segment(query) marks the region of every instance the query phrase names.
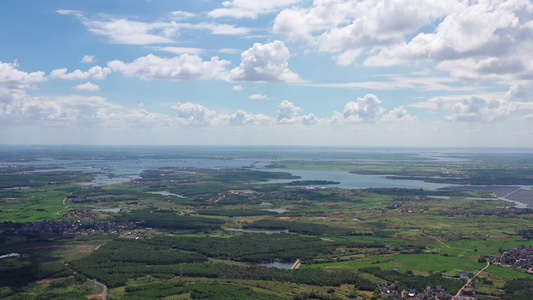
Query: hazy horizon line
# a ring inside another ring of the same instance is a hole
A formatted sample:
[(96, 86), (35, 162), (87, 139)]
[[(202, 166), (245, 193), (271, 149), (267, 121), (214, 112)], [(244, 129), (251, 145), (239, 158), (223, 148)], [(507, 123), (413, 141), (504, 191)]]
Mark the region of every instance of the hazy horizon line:
[(210, 145), (202, 144), (182, 144), (155, 144), (151, 145), (143, 144), (6, 144), (0, 143), (0, 147), (137, 147), (141, 148), (154, 147), (173, 147), (196, 148), (209, 148), (213, 147), (234, 148), (262, 148), (260, 147), (268, 148), (334, 148), (357, 149), (516, 149), (533, 150), (533, 147), (529, 147), (483, 146), (468, 147), (466, 146), (400, 146), (364, 145), (355, 145), (351, 146), (343, 145), (288, 145), (276, 144), (278, 145), (267, 144), (259, 145), (255, 144), (251, 145), (233, 144), (234, 145), (226, 144), (208, 144)]

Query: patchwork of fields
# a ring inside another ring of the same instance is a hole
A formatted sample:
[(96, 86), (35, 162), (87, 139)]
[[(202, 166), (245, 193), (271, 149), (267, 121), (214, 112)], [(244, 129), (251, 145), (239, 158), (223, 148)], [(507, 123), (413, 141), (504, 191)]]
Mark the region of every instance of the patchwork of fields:
[[(4, 299), (79, 299), (102, 292), (102, 286), (94, 285), (93, 278), (106, 286), (111, 299), (189, 298), (210, 300), (224, 294), (226, 298), (255, 299), (335, 299), (402, 298), (402, 292), (414, 289), (419, 297), (453, 297), (464, 284), (463, 277), (472, 278), (489, 263), (489, 267), (475, 278), (469, 287), (479, 299), (522, 299), (533, 282), (527, 270), (510, 261), (502, 264), (495, 261), (510, 249), (525, 249), (532, 246), (533, 210), (528, 207), (533, 204), (533, 154), (506, 154), (504, 159), (497, 154), (453, 154), (442, 160), (413, 153), (309, 152), (214, 151), (202, 153), (189, 149), (173, 152), (142, 153), (101, 149), (93, 153), (28, 150), (22, 153), (0, 156), (0, 255), (14, 254), (0, 259), (0, 297)], [(299, 178), (289, 171), (300, 169), (388, 176), (391, 180), (434, 181), (449, 184), (450, 188), (434, 189), (388, 187), (352, 189), (338, 188), (336, 180)], [(264, 267), (271, 263), (291, 263), (301, 261), (298, 269), (291, 270)], [(148, 159), (155, 161), (154, 168), (145, 168)], [(112, 184), (102, 178), (115, 179)], [(130, 167), (142, 164), (143, 168)]]

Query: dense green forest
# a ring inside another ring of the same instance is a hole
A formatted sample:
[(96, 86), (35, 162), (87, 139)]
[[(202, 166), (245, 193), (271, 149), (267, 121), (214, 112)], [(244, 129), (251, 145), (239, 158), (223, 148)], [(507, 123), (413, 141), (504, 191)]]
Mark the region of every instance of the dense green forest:
[(132, 221), (141, 223), (143, 226), (148, 227), (166, 229), (186, 229), (207, 231), (215, 229), (220, 229), (221, 225), (225, 223), (223, 220), (211, 218), (195, 216), (188, 216), (178, 215), (178, 213), (173, 211), (156, 211), (147, 209), (149, 210), (138, 210), (116, 217), (116, 221)]
[(305, 284), (338, 286), (342, 284), (355, 284), (362, 289), (374, 289), (374, 284), (352, 272), (329, 272), (318, 269), (307, 269), (294, 271), (250, 265), (249, 266), (220, 263), (208, 262), (207, 257), (227, 259), (244, 262), (265, 262), (272, 261), (277, 258), (283, 261), (294, 261), (299, 256), (309, 259), (334, 251), (334, 246), (318, 239), (301, 237), (289, 235), (271, 236), (267, 235), (251, 235), (229, 238), (202, 238), (192, 237), (156, 238), (144, 241), (140, 240), (113, 240), (104, 245), (92, 254), (82, 259), (71, 262), (72, 266), (84, 275), (101, 280), (111, 287), (123, 286), (129, 279), (150, 275), (157, 278), (167, 278), (178, 276), (237, 279), (270, 280), (284, 282), (288, 281)]
[(327, 235), (341, 236), (346, 235), (358, 235), (350, 229), (334, 227), (321, 224), (309, 223), (298, 222), (294, 221), (289, 221), (266, 219), (262, 219), (249, 224), (244, 225), (243, 228), (271, 229), (274, 230), (287, 230), (290, 232), (298, 233), (308, 235), (312, 235), (316, 236)]

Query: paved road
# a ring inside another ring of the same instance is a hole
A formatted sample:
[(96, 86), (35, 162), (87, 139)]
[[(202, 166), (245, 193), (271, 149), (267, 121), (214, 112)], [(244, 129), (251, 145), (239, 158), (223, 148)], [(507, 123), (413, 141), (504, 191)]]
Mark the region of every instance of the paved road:
[(478, 276), (490, 266), (490, 261), (488, 261), (486, 266), (477, 273), (471, 278), (467, 281), (467, 283), (459, 290), (455, 296), (456, 297), (458, 297), (461, 293), (464, 288), (465, 288)]
[(94, 282), (97, 284), (101, 285), (103, 289), (102, 294), (101, 292), (102, 300), (106, 300), (107, 298), (107, 293), (108, 289), (106, 285), (100, 282), (95, 279), (94, 278)]

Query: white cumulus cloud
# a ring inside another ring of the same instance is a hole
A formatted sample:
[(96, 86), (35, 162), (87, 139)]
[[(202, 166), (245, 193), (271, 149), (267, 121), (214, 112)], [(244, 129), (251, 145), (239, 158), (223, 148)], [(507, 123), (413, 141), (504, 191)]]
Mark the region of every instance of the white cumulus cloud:
[(237, 81), (280, 82), (296, 82), (300, 81), (299, 76), (288, 68), (288, 60), (290, 56), (289, 51), (282, 41), (276, 41), (274, 43), (265, 44), (255, 43), (252, 47), (241, 54), (241, 62), (239, 66), (230, 71), (230, 79)]
[(112, 103), (105, 98), (93, 96), (89, 97), (76, 95), (54, 97), (30, 96), (23, 90), (17, 90), (7, 89), (0, 86), (0, 124), (7, 125), (17, 122), (26, 126), (35, 126), (43, 129), (50, 134), (48, 138), (52, 137), (58, 129), (67, 129), (76, 132), (100, 128), (107, 132), (117, 130), (137, 128), (145, 129), (166, 128), (174, 128), (181, 125), (187, 125), (187, 121), (182, 118), (165, 114), (148, 112), (141, 106), (137, 109), (127, 109), (119, 105)]
[(25, 92), (14, 93), (11, 91), (6, 92), (0, 89), (0, 120), (16, 120), (27, 124), (41, 122), (54, 122), (64, 124), (84, 122), (104, 122), (109, 119), (112, 115), (121, 110), (122, 107), (111, 103), (104, 98), (100, 97), (86, 97), (74, 95), (59, 97), (36, 97), (27, 95)]
[(255, 115), (247, 112), (243, 110), (239, 110), (230, 116), (229, 115), (228, 124), (234, 126), (257, 125), (271, 125), (275, 123), (274, 119), (270, 117), (263, 114), (259, 114)]
[(315, 124), (319, 122), (319, 120), (315, 115), (311, 113), (311, 114), (304, 116), (302, 116), (302, 123), (305, 125), (311, 125)]
[(276, 120), (278, 124), (297, 124), (310, 125), (318, 123), (319, 119), (313, 114), (301, 116), (298, 115), (301, 110), (301, 108), (295, 105), (291, 102), (287, 100), (283, 100), (278, 107), (278, 110)]
[(81, 80), (90, 79), (96, 80), (100, 80), (104, 79), (111, 73), (111, 69), (107, 67), (93, 66), (95, 67), (90, 68), (86, 73), (78, 69), (68, 74), (68, 68), (56, 69), (50, 73), (49, 77), (53, 79)]
[(202, 105), (189, 102), (184, 103), (179, 103), (171, 107), (176, 113), (177, 117), (182, 121), (184, 125), (196, 125), (200, 126), (207, 125), (212, 125), (215, 121), (217, 117), (217, 112), (213, 111)]
[(372, 94), (368, 94), (361, 98), (357, 98), (357, 101), (352, 101), (346, 104), (343, 111), (343, 116), (347, 121), (352, 122), (375, 123), (378, 115), (384, 112), (386, 110), (381, 105), (382, 101), (378, 99), (378, 97)]
[(287, 100), (283, 100), (281, 104), (279, 105), (279, 109), (277, 115), (277, 119), (279, 123), (287, 123), (289, 122), (296, 117), (301, 109), (301, 108), (296, 106), (291, 102)]
[(439, 23), (434, 32), (417, 34), (412, 40), (384, 49), (365, 61), (365, 65), (388, 65), (401, 64), (422, 59), (440, 61), (438, 68), (450, 72), (452, 76), (463, 79), (482, 79), (502, 75), (515, 76), (533, 78), (533, 55), (530, 50), (533, 45), (533, 3), (528, 0), (515, 0), (513, 1), (463, 1), (459, 4), (461, 8), (450, 13)]
[(407, 111), (404, 106), (399, 106), (401, 107), (397, 107), (390, 111), (381, 118), (381, 121), (384, 122), (398, 123), (401, 122), (401, 123), (408, 122), (413, 122), (417, 120), (418, 119), (414, 116), (410, 115)]
[(528, 88), (520, 85), (516, 85), (511, 87), (509, 91), (505, 93), (493, 93), (477, 95), (460, 95), (442, 96), (434, 97), (425, 101), (412, 104), (408, 106), (422, 109), (426, 109), (432, 112), (452, 112), (446, 118), (447, 121), (460, 122), (489, 122), (501, 120), (512, 115), (524, 115), (529, 112), (533, 111), (533, 102), (531, 101)]
[(515, 84), (511, 86), (508, 92), (507, 91), (504, 97), (510, 101), (532, 101), (533, 99), (532, 92), (533, 83), (528, 84), (530, 85), (522, 84)]
[(119, 60), (108, 62), (108, 66), (111, 70), (123, 72), (124, 75), (130, 77), (138, 77), (144, 80), (156, 79), (185, 81), (192, 80), (209, 79), (213, 78), (218, 79), (222, 78), (227, 72), (225, 67), (231, 63), (229, 61), (221, 60), (217, 57), (213, 57), (208, 61), (203, 61), (201, 57), (197, 55), (184, 54), (171, 58), (164, 58), (151, 54), (146, 56), (137, 58), (132, 63), (126, 63)]
[(399, 0), (316, 0), (310, 7), (300, 6), (288, 8), (279, 13), (275, 20), (273, 27), (274, 32), (287, 34), (291, 39), (303, 39), (319, 50), (325, 52), (343, 52), (336, 57), (341, 65), (351, 64), (362, 52), (366, 48), (387, 46), (403, 42), (404, 36), (414, 32), (438, 18), (442, 17), (458, 8), (460, 4), (455, 0), (434, 1), (418, 0), (407, 1)]
[(28, 73), (17, 69), (18, 65), (16, 61), (13, 63), (5, 63), (0, 61), (0, 87), (12, 88), (17, 89), (23, 89), (28, 88), (39, 82), (46, 81), (47, 79), (44, 72), (41, 71)]

